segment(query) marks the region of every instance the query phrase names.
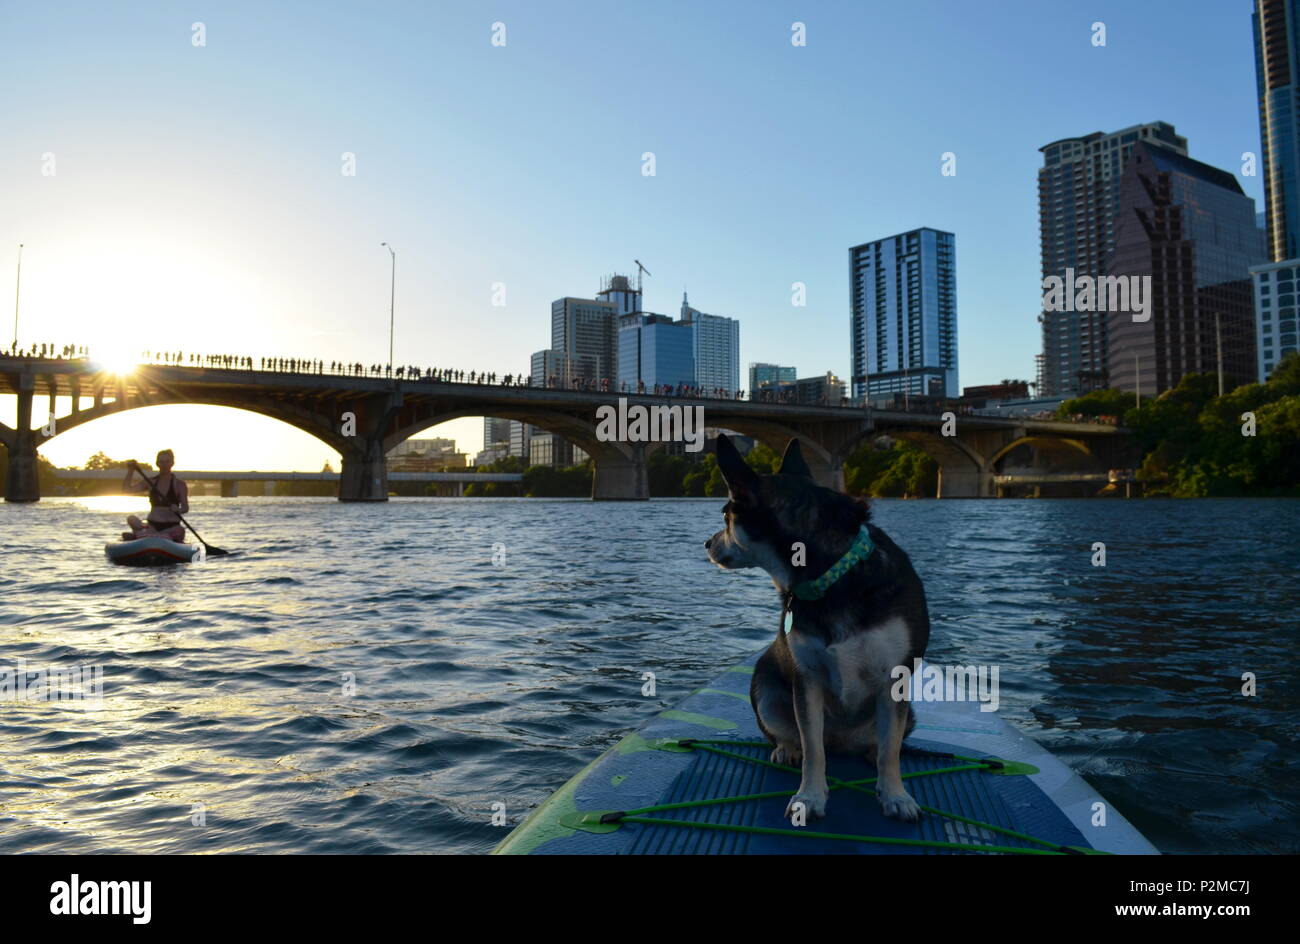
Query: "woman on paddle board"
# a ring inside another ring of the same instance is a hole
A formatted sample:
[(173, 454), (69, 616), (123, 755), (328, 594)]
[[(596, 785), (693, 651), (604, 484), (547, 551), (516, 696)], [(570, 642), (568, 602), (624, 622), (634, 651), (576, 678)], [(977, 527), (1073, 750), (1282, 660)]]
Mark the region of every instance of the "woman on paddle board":
[(124, 490), (130, 492), (148, 491), (151, 507), (146, 523), (134, 515), (128, 516), (127, 521), (135, 537), (142, 537), (153, 533), (177, 542), (184, 540), (185, 529), (178, 516), (189, 511), (187, 484), (172, 474), (174, 455), (171, 449), (164, 449), (157, 454), (156, 459), (159, 473), (152, 486), (146, 480), (139, 482), (133, 481), (133, 474), (138, 472), (143, 480), (144, 475), (135, 460), (130, 460), (122, 485)]

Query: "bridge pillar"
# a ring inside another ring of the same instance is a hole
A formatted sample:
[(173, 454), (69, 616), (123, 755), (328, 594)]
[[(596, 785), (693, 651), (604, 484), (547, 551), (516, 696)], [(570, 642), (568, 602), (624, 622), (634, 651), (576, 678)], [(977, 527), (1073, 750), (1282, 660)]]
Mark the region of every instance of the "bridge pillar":
[(937, 498), (977, 498), (994, 497), (994, 477), (992, 473), (971, 469), (954, 469), (940, 465)]
[(36, 431), (31, 428), (31, 418), (33, 394), (28, 384), (33, 385), (31, 375), (23, 375), (17, 399), (17, 413), (13, 443), (8, 448), (8, 467), (5, 486), (5, 502), (37, 502), (40, 496), (37, 466)]
[(384, 453), (382, 437), (366, 439), (356, 451), (345, 451), (342, 456), (339, 484), (338, 500), (346, 502), (361, 501), (388, 501), (387, 467)]
[(234, 480), (221, 480), (220, 485), (220, 496), (229, 498), (238, 497), (238, 481)]
[(644, 445), (633, 444), (626, 447), (632, 452), (631, 457), (616, 455), (593, 456), (594, 462), (592, 501), (649, 500), (648, 474)]

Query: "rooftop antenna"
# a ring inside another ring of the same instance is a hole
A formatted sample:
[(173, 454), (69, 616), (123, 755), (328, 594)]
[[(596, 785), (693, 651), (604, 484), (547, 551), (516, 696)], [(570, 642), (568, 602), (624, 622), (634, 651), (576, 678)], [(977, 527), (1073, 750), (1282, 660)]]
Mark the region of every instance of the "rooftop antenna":
[(644, 267), (640, 261), (633, 259), (638, 268), (638, 274), (637, 293), (642, 295), (642, 274), (651, 275), (648, 270)]

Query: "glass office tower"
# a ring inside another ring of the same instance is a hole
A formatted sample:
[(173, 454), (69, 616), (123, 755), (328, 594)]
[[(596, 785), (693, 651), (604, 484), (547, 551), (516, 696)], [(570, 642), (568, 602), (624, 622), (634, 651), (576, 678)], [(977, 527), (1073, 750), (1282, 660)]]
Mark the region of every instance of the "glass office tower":
[(1270, 259), (1276, 262), (1300, 257), (1300, 143), (1297, 136), (1297, 95), (1300, 90), (1300, 4), (1295, 0), (1256, 0), (1252, 21), (1253, 26), (1262, 153), (1261, 168), (1264, 180), (1266, 226)]
[[(1153, 122), (1110, 133), (1094, 132), (1081, 137), (1060, 139), (1042, 147), (1043, 165), (1038, 172), (1041, 268), (1042, 278), (1066, 277), (1068, 268), (1077, 276), (1101, 277), (1107, 274), (1106, 267), (1113, 252), (1123, 167), (1138, 141), (1155, 142), (1186, 155), (1188, 141), (1166, 122)], [(1038, 397), (1072, 396), (1107, 386), (1107, 321), (1102, 313), (1069, 311), (1041, 312), (1042, 354), (1039, 362)]]

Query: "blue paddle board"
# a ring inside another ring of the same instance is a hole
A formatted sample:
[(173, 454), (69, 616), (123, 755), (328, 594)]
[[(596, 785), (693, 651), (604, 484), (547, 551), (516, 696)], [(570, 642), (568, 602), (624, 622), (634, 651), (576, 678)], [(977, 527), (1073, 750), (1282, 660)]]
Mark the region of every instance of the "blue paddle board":
[(800, 772), (770, 763), (771, 748), (758, 729), (749, 701), (749, 685), (759, 652), (617, 743), (542, 803), (493, 850), (493, 854), (1099, 854), (1159, 854), (1157, 850), (1115, 809), (1060, 761), (975, 701), (913, 701), (918, 720), (901, 759), (906, 786), (924, 811), (919, 823), (885, 819), (873, 791), (874, 766), (863, 757), (828, 755), (827, 773), (831, 789), (826, 816), (795, 827), (783, 814), (800, 783)]
[(175, 542), (160, 536), (149, 536), (143, 538), (107, 544), (105, 546), (105, 553), (110, 560), (118, 564), (141, 566), (159, 566), (192, 561), (198, 552), (198, 547)]

